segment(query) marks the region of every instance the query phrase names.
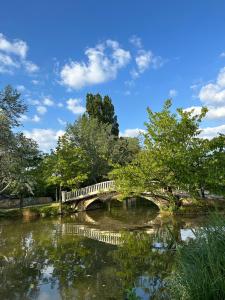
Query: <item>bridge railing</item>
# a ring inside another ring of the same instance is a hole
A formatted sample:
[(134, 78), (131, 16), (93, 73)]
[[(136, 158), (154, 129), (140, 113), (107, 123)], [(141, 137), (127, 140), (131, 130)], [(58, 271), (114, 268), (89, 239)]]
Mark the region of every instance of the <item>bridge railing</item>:
[(83, 196), (86, 196), (94, 194), (102, 191), (102, 192), (111, 190), (112, 189), (115, 187), (114, 181), (107, 181), (99, 183), (93, 185), (82, 188), (75, 191), (67, 192), (62, 192), (62, 202), (66, 202), (66, 201), (78, 199)]

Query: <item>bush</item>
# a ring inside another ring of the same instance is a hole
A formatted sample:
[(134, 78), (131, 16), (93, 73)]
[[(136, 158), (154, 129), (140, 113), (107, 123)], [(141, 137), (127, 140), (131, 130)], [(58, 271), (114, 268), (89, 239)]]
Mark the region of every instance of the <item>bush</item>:
[(188, 243), (180, 247), (177, 254), (176, 265), (172, 278), (169, 282), (169, 287), (171, 294), (171, 299), (188, 300), (208, 300), (206, 299), (215, 300), (220, 300), (225, 299), (225, 221), (224, 217), (212, 216), (208, 225), (204, 228), (200, 228), (195, 231), (196, 238)]

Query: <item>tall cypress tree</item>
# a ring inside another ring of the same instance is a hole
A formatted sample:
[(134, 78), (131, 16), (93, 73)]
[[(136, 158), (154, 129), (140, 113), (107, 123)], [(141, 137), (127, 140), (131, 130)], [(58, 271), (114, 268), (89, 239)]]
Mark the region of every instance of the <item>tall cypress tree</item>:
[(110, 97), (109, 96), (105, 96), (103, 97), (99, 94), (94, 95), (89, 93), (86, 97), (86, 111), (89, 116), (89, 117), (93, 117), (98, 119), (100, 123), (108, 124), (112, 125), (112, 134), (117, 137), (118, 137), (119, 133), (119, 125), (117, 121), (117, 117), (115, 114), (114, 106)]

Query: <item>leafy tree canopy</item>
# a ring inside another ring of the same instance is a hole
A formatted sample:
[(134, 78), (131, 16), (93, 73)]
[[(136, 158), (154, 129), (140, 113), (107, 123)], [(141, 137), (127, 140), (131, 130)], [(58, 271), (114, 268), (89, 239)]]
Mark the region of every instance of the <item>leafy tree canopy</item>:
[[(166, 197), (170, 203), (177, 205), (178, 197), (178, 188), (191, 194), (199, 194), (199, 190), (209, 189), (218, 186), (224, 187), (225, 170), (224, 166), (224, 152), (225, 146), (224, 141), (224, 136), (217, 137), (210, 141), (199, 138), (200, 128), (200, 124), (208, 109), (203, 107), (200, 114), (194, 114), (194, 111), (187, 112), (181, 109), (177, 109), (176, 113), (171, 112), (171, 100), (167, 100), (161, 112), (154, 112), (148, 107), (148, 122), (145, 123), (147, 129), (144, 135), (144, 148), (132, 162), (128, 165), (112, 172), (112, 177), (116, 179), (118, 188), (124, 195), (139, 194), (146, 191), (151, 192), (154, 196), (158, 195)], [(216, 167), (218, 173), (214, 173)], [(218, 169), (220, 165), (223, 169)]]
[(107, 124), (112, 126), (111, 131), (113, 135), (118, 137), (119, 133), (119, 125), (117, 121), (117, 117), (115, 114), (114, 106), (110, 97), (109, 96), (105, 96), (103, 97), (99, 94), (94, 95), (90, 93), (86, 95), (86, 111), (89, 117), (95, 118), (101, 123)]

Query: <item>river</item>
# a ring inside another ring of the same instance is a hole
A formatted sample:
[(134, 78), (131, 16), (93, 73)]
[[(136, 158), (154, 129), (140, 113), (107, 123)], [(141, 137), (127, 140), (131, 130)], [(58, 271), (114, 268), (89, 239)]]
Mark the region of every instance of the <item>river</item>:
[[(11, 299), (39, 299), (43, 300), (54, 299), (75, 299), (84, 300), (95, 299), (99, 300), (112, 299), (167, 299), (165, 280), (170, 274), (173, 268), (176, 245), (183, 242), (193, 236), (191, 229), (204, 225), (205, 217), (193, 218), (189, 217), (183, 218), (161, 218), (157, 210), (146, 201), (132, 203), (127, 207), (112, 203), (111, 207), (75, 214), (68, 217), (14, 220), (0, 220), (0, 300)], [(170, 247), (166, 252), (164, 246)]]

